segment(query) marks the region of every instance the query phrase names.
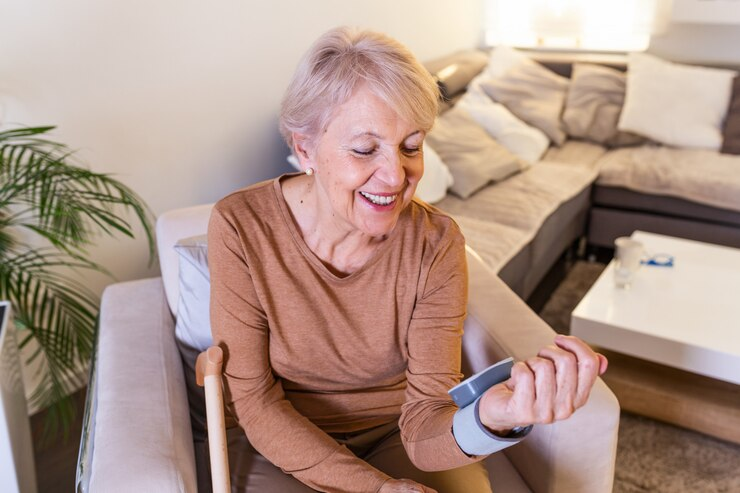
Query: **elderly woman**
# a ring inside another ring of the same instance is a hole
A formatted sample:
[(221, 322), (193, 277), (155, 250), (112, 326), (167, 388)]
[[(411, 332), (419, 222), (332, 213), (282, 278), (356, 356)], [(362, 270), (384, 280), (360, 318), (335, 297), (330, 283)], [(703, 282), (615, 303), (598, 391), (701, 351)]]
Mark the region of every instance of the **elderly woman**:
[(280, 122), (282, 133), (305, 173), (285, 175), (231, 194), (216, 205), (209, 226), (209, 258), (212, 286), (211, 314), (214, 340), (224, 348), (227, 403), (242, 429), (230, 434), (244, 465), (242, 490), (265, 492), (490, 492), (489, 480), (480, 459), (522, 438), (522, 427), (566, 418), (586, 402), (592, 385), (607, 363), (576, 338), (561, 337), (528, 361), (515, 363), (510, 379), (487, 390), (472, 412), (462, 416), (446, 392), (460, 381), (461, 337), (466, 310), (467, 276), (463, 235), (452, 218), (413, 197), (424, 169), (422, 143), (437, 114), (438, 91), (432, 78), (405, 47), (384, 35), (341, 28), (325, 33), (305, 55), (284, 97)]

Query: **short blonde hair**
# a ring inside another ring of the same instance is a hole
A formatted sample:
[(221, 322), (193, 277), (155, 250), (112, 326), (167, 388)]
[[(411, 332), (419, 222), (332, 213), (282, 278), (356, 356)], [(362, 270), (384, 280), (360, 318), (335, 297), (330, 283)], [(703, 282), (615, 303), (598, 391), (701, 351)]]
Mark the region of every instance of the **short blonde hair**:
[(387, 35), (371, 31), (340, 27), (328, 31), (317, 40), (303, 57), (283, 98), (280, 119), (280, 131), (288, 146), (292, 148), (292, 133), (296, 132), (314, 138), (327, 126), (335, 108), (348, 100), (359, 83), (366, 83), (376, 95), (397, 111), (400, 117), (419, 126), (426, 133), (433, 125), (438, 109), (439, 90), (432, 76), (405, 46)]

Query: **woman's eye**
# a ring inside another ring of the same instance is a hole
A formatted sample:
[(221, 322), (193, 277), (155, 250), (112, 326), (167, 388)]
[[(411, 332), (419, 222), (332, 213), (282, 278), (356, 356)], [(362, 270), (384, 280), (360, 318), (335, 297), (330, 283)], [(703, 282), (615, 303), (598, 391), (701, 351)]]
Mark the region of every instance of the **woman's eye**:
[(406, 147), (408, 148), (403, 148), (402, 151), (405, 155), (410, 156), (414, 156), (418, 154), (420, 150), (420, 147)]
[(358, 154), (356, 155), (367, 156), (371, 155), (376, 151), (374, 150), (376, 149), (373, 148), (369, 149), (353, 149), (353, 153)]

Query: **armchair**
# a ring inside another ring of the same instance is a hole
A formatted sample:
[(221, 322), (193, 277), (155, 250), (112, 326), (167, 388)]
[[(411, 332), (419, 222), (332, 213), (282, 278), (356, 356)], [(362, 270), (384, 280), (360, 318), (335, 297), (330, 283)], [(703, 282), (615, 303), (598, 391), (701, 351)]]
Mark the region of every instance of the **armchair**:
[[(182, 365), (174, 335), (178, 291), (177, 256), (173, 247), (179, 239), (205, 233), (211, 206), (205, 205), (165, 213), (157, 221), (157, 231), (162, 277), (112, 284), (103, 293), (95, 361), (90, 386), (77, 477), (77, 491), (128, 492), (132, 491), (195, 492), (197, 488), (193, 441)], [(569, 493), (608, 493), (612, 489), (620, 407), (612, 393), (599, 378), (592, 392), (589, 402), (567, 421), (536, 427), (526, 440), (486, 459), (494, 488), (504, 492)], [(476, 372), (507, 356), (524, 359), (552, 341), (555, 333), (482, 262), (475, 252), (469, 249), (470, 292), (469, 311), (463, 341), (464, 373)]]

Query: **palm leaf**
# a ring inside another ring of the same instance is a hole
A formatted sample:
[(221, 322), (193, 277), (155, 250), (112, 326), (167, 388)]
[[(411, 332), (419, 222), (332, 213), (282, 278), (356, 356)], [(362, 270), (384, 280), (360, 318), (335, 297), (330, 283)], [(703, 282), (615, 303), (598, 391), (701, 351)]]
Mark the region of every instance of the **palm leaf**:
[[(99, 303), (98, 297), (77, 279), (80, 271), (108, 273), (106, 269), (88, 258), (87, 249), (98, 235), (134, 237), (133, 224), (127, 217), (131, 212), (147, 236), (151, 264), (156, 256), (151, 213), (141, 198), (129, 188), (109, 175), (94, 172), (75, 162), (74, 156), (66, 146), (45, 138), (54, 127), (30, 127), (0, 131), (0, 298), (10, 300), (14, 307), (15, 322), (21, 333), (21, 347), (36, 341), (38, 347), (28, 359), (41, 359), (42, 381), (31, 397), (32, 403), (48, 408), (45, 436), (62, 431), (67, 435), (75, 411), (68, 394), (80, 384), (79, 370), (88, 363), (93, 351)], [(48, 248), (34, 248), (18, 241), (15, 232), (23, 229), (29, 231), (48, 243)]]

